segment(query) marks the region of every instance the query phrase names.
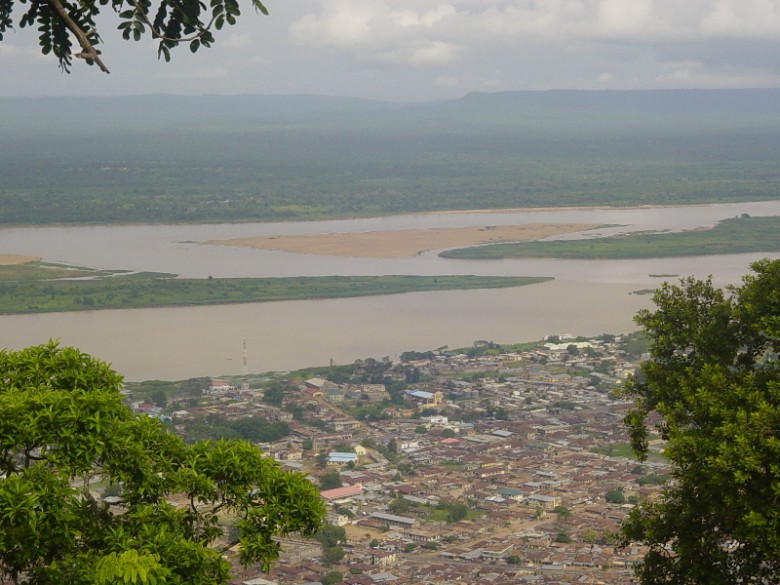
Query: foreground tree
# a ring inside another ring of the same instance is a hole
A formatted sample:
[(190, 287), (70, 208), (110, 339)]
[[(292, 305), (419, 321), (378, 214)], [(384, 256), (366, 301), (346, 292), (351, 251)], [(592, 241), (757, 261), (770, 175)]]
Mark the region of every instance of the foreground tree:
[(780, 583), (780, 362), (780, 261), (763, 260), (750, 266), (754, 273), (745, 277), (741, 286), (723, 290), (713, 287), (711, 280), (684, 279), (679, 286), (666, 284), (655, 293), (656, 311), (641, 311), (637, 318), (650, 339), (650, 358), (627, 384), (627, 393), (636, 399), (636, 407), (626, 418), (637, 455), (646, 456), (648, 448), (648, 415), (656, 417), (655, 431), (668, 443), (665, 453), (675, 468), (670, 482), (657, 503), (644, 502), (634, 509), (622, 527), (623, 543), (642, 542), (650, 548), (638, 571), (642, 584), (746, 585)]
[[(73, 585), (114, 583), (221, 584), (229, 580), (229, 566), (221, 553), (240, 541), (240, 560), (244, 565), (260, 563), (266, 570), (278, 556), (280, 546), (273, 537), (295, 532), (312, 537), (320, 528), (324, 510), (316, 489), (304, 476), (285, 472), (250, 443), (239, 441), (202, 442), (189, 446), (165, 430), (157, 420), (133, 415), (121, 402), (121, 378), (105, 364), (77, 350), (51, 343), (14, 352), (0, 351), (0, 551), (0, 578), (16, 583)], [(97, 489), (118, 485), (119, 499), (112, 508), (97, 495)]]
[[(225, 24), (233, 25), (240, 14), (238, 0), (210, 0), (209, 5), (199, 0), (122, 0), (110, 0), (110, 6), (119, 19), (118, 27), (124, 39), (138, 41), (147, 33), (159, 41), (157, 54), (169, 62), (171, 49), (183, 43), (187, 43), (193, 53), (201, 47), (210, 47), (215, 40), (211, 30), (220, 30)], [(0, 42), (7, 30), (14, 27), (13, 11), (22, 12), (18, 25), (22, 28), (35, 26), (39, 32), (39, 43), (43, 54), (53, 53), (64, 71), (69, 72), (73, 56), (83, 59), (90, 65), (95, 64), (105, 73), (109, 73), (97, 48), (101, 40), (96, 28), (95, 20), (101, 12), (106, 10), (109, 0), (20, 0), (24, 7), (14, 5), (14, 0), (0, 0)], [(267, 9), (260, 0), (250, 0), (256, 11), (268, 15)], [(73, 40), (82, 49), (73, 55)]]

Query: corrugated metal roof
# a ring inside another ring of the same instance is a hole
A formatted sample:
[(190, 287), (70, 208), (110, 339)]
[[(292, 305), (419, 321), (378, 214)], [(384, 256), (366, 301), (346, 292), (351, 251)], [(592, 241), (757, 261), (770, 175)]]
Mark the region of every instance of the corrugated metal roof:
[(363, 487), (359, 484), (355, 485), (347, 486), (322, 491), (320, 494), (322, 498), (329, 500), (336, 499), (358, 495), (362, 493)]

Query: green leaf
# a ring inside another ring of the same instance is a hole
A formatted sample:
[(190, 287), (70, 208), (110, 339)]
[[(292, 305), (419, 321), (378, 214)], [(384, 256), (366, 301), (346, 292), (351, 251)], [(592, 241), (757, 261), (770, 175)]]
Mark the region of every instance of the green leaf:
[(262, 2), (258, 0), (252, 0), (253, 5), (256, 10), (264, 15), (268, 16), (269, 14), (268, 10)]

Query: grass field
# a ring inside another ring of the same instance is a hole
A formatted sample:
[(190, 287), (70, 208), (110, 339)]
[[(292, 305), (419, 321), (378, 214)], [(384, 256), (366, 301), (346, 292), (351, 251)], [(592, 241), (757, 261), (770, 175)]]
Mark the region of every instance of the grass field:
[(498, 259), (540, 257), (570, 259), (632, 259), (780, 251), (780, 216), (766, 217), (747, 217), (727, 219), (711, 229), (674, 233), (647, 233), (582, 240), (507, 243), (464, 248), (442, 252), (442, 257), (462, 259)]
[(281, 278), (177, 279), (168, 274), (148, 273), (123, 274), (118, 272), (93, 271), (35, 262), (23, 265), (0, 267), (0, 314), (5, 314), (162, 307), (353, 297), (413, 292), (514, 287), (543, 282), (551, 279), (542, 277), (415, 276), (338, 276)]

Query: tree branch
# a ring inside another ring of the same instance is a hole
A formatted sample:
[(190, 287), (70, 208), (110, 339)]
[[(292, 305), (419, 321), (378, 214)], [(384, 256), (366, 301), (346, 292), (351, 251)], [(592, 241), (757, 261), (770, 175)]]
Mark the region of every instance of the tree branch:
[(109, 74), (110, 72), (100, 58), (98, 53), (92, 43), (89, 39), (89, 35), (84, 31), (80, 27), (73, 19), (59, 0), (47, 0), (47, 2), (77, 39), (82, 49), (81, 53), (76, 53), (75, 57), (94, 62), (104, 73)]
[(142, 8), (138, 4), (136, 0), (129, 0), (129, 2), (134, 8), (136, 13), (144, 23), (148, 26), (151, 31), (153, 38), (175, 43), (186, 43), (201, 38), (204, 34), (210, 30), (215, 20), (213, 16), (205, 27), (201, 25), (197, 25), (197, 32), (188, 37), (175, 38), (166, 36), (158, 29), (154, 25)]

